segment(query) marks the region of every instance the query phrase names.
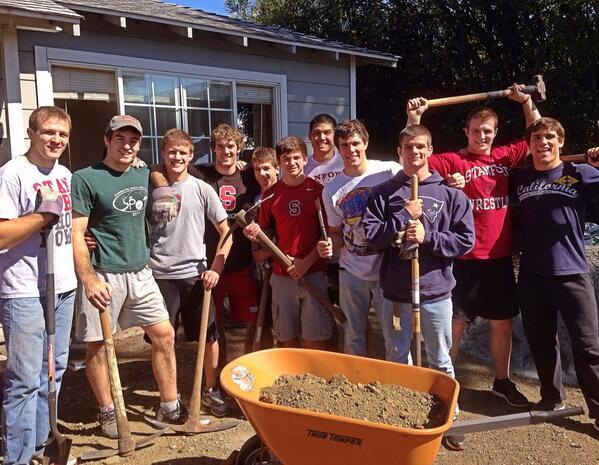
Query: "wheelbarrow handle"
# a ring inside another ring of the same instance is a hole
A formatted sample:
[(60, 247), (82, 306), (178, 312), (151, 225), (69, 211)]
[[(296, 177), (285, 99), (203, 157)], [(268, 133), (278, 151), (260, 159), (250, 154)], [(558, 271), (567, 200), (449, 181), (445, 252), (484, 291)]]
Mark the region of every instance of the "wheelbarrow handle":
[(584, 413), (583, 407), (574, 407), (565, 409), (552, 411), (533, 411), (514, 414), (491, 417), (485, 417), (471, 420), (459, 421), (454, 422), (452, 427), (444, 433), (444, 436), (464, 434), (495, 430), (542, 423), (565, 417), (580, 415)]

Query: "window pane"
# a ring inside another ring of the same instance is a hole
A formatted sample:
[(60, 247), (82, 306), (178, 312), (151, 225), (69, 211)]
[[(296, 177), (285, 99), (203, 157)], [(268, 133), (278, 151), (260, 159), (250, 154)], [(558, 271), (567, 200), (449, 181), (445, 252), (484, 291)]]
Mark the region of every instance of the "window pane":
[(143, 137), (141, 147), (138, 153), (138, 157), (144, 160), (148, 165), (154, 163), (152, 156), (152, 146), (154, 142), (153, 138)]
[(125, 110), (126, 114), (133, 116), (139, 120), (142, 125), (144, 135), (148, 136), (153, 134), (151, 123), (151, 107), (136, 106), (126, 105)]
[(127, 103), (149, 103), (149, 91), (148, 82), (144, 76), (123, 75), (124, 101)]
[(189, 134), (193, 137), (201, 137), (199, 136), (209, 137), (210, 133), (208, 114), (208, 111), (204, 110), (187, 110), (188, 124), (188, 128)]
[(156, 115), (156, 136), (163, 136), (168, 129), (179, 127), (177, 125), (177, 114), (178, 110), (171, 108), (163, 108), (155, 107)]
[(152, 76), (152, 79), (154, 91), (154, 98), (153, 103), (160, 105), (176, 105), (176, 88), (178, 79), (165, 77)]
[(182, 79), (182, 85), (186, 91), (187, 101), (186, 103), (188, 107), (199, 107), (208, 108), (207, 80), (189, 79)]
[(219, 124), (224, 123), (232, 125), (232, 112), (228, 111), (211, 111), (211, 125), (212, 129), (216, 128)]
[(230, 83), (222, 82), (210, 81), (209, 87), (210, 93), (210, 108), (219, 108), (232, 109), (232, 98), (231, 85)]
[(194, 157), (192, 163), (197, 164), (209, 163), (211, 159), (210, 150), (210, 143), (209, 139), (205, 138), (199, 139), (194, 137)]

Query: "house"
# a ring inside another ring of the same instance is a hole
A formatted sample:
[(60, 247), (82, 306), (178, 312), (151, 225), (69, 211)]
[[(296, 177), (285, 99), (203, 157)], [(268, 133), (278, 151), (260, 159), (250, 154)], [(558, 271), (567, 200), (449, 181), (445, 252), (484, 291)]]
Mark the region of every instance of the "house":
[(69, 151), (63, 162), (73, 170), (86, 166), (102, 157), (104, 126), (112, 114), (127, 113), (136, 116), (145, 128), (141, 155), (147, 162), (157, 161), (160, 138), (171, 126), (187, 130), (194, 139), (196, 157), (199, 162), (211, 160), (209, 135), (213, 127), (223, 122), (239, 126), (248, 136), (248, 146), (271, 145), (288, 133), (306, 138), (310, 119), (318, 113), (327, 112), (342, 120), (356, 115), (356, 66), (368, 64), (395, 66), (399, 57), (337, 42), (213, 14), (157, 0), (0, 0), (0, 14), (2, 53), (0, 135), (0, 164), (25, 152), (28, 146), (26, 128), (29, 115), (37, 106), (54, 104), (68, 110), (74, 122)]

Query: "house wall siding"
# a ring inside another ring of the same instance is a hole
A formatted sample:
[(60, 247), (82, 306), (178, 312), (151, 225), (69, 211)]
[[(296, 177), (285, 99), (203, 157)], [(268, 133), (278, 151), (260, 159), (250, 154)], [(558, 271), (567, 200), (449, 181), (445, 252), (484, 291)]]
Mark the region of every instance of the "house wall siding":
[(25, 119), (35, 107), (35, 71), (34, 46), (42, 46), (110, 54), (173, 62), (173, 73), (177, 73), (176, 63), (181, 63), (287, 75), (287, 91), (288, 133), (307, 138), (308, 123), (316, 113), (328, 112), (340, 120), (350, 117), (350, 91), (349, 58), (343, 55), (337, 60), (334, 53), (315, 51), (298, 47), (296, 55), (270, 44), (249, 40), (249, 47), (243, 47), (228, 40), (223, 36), (195, 31), (193, 40), (175, 35), (168, 27), (156, 24), (128, 21), (126, 30), (102, 21), (96, 14), (86, 14), (81, 29), (81, 36), (77, 37), (64, 33), (53, 34), (30, 31), (19, 31), (19, 53)]

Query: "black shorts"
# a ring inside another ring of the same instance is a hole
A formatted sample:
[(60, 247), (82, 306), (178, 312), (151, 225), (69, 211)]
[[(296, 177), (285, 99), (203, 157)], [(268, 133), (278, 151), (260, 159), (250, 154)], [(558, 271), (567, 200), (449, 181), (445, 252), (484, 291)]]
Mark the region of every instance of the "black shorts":
[(452, 297), (454, 318), (468, 321), (472, 321), (477, 317), (493, 320), (503, 320), (512, 318), (519, 313), (517, 293), (512, 258), (512, 256), (497, 259), (475, 260), (454, 260), (453, 271), (456, 281), (456, 285), (452, 293)]
[[(199, 333), (202, 313), (202, 307), (204, 292), (203, 282), (197, 277), (178, 279), (157, 279), (156, 281), (163, 297), (164, 298), (170, 321), (174, 328), (176, 334), (179, 323), (179, 315), (181, 318), (187, 341), (197, 341), (199, 337)], [(214, 304), (210, 306), (206, 341), (211, 343), (218, 339), (219, 335), (215, 323), (215, 315)]]

